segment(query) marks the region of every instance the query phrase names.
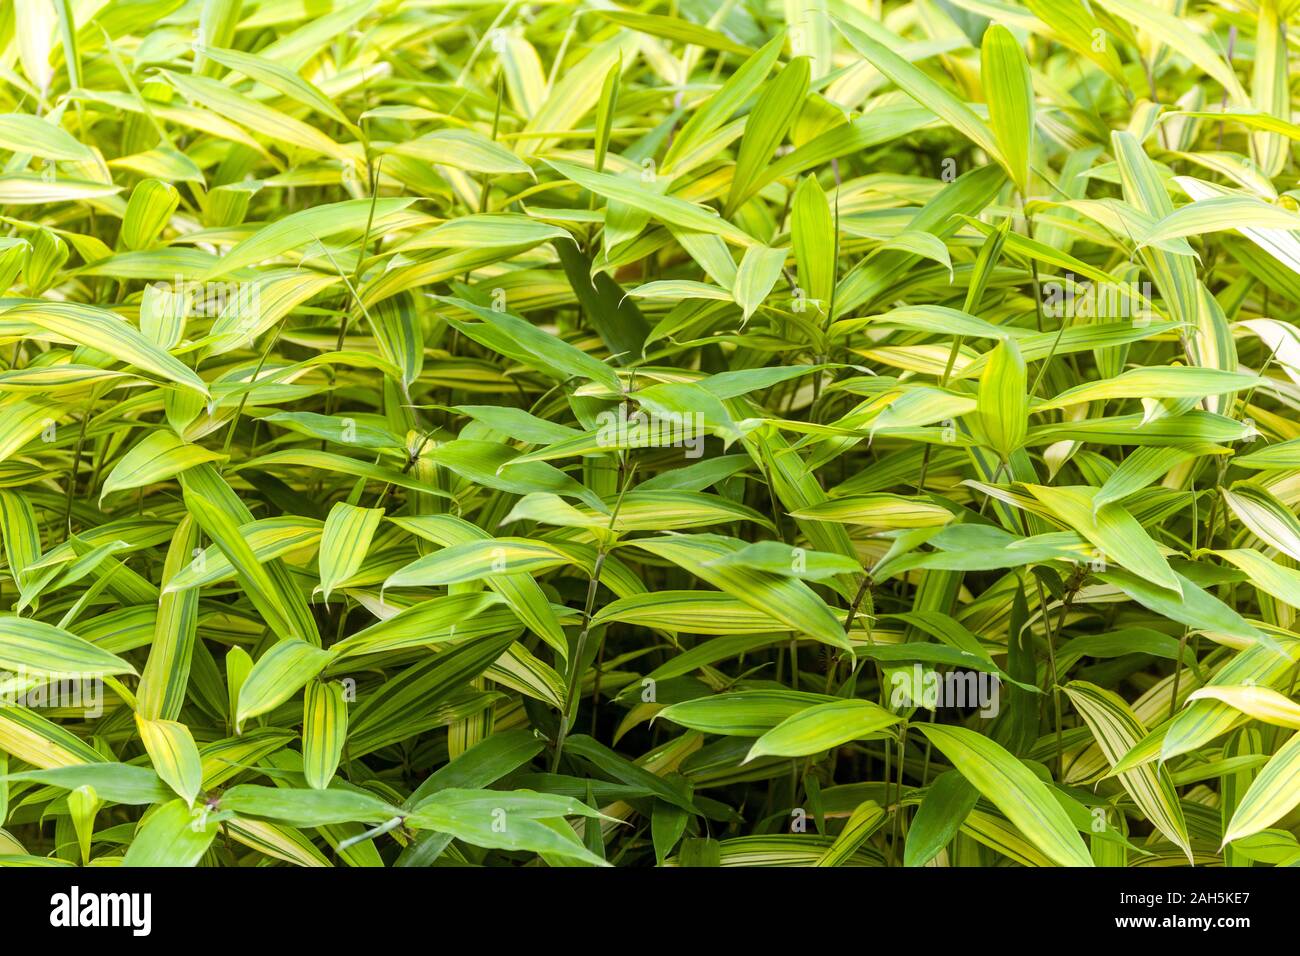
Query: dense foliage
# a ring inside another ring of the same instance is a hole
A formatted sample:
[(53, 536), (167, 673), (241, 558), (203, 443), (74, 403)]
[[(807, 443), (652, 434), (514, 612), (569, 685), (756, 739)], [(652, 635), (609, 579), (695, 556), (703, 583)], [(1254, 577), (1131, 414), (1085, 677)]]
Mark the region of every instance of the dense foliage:
[(0, 862), (150, 865), (1258, 865), (1300, 862), (1300, 703), (1295, 702), (1300, 594), (1300, 236), (1289, 68), (1295, 0), (1027, 0), (552, 2), (445, 0), (7, 0), (0, 5), (0, 524)]

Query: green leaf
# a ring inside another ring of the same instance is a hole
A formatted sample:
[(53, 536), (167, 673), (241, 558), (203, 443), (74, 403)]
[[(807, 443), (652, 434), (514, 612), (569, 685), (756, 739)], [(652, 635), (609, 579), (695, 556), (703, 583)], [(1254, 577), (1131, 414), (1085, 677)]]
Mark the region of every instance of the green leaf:
[(121, 763), (104, 762), (26, 771), (7, 775), (6, 780), (27, 781), (72, 790), (85, 786), (92, 787), (99, 796), (106, 801), (128, 805), (146, 805), (166, 802), (172, 799), (172, 794), (155, 772), (147, 768)]
[(388, 148), (390, 152), (425, 162), (451, 166), (473, 172), (498, 175), (519, 174), (531, 174), (531, 168), (507, 149), (485, 137), (470, 130), (458, 129), (437, 130), (415, 139), (396, 144)]
[(577, 802), (528, 791), (481, 791), (446, 789), (426, 799), (407, 818), (408, 824), (417, 828), (435, 830), (476, 846), (550, 854), (598, 866), (609, 865), (584, 847), (562, 818), (570, 813), (591, 816), (596, 813)]
[(136, 185), (128, 202), (123, 219), (121, 234), (122, 241), (128, 249), (137, 250), (146, 248), (153, 244), (167, 225), (179, 205), (180, 195), (171, 184), (155, 179), (145, 179)]
[(21, 113), (0, 114), (0, 148), (16, 153), (32, 155), (51, 160), (80, 161), (93, 159), (93, 152), (64, 129), (37, 116)]
[(978, 803), (979, 792), (958, 771), (950, 770), (940, 774), (929, 786), (908, 830), (905, 847), (904, 865), (910, 867), (925, 866), (954, 839), (966, 818)]
[(253, 603), (264, 616), (268, 624), (281, 639), (305, 640), (319, 645), (319, 636), (303, 596), (275, 563), (265, 564), (257, 557), (244, 539), (237, 520), (243, 516), (227, 499), (216, 503), (199, 490), (200, 483), (187, 480), (183, 484), (185, 506), (196, 522), (214, 541), (235, 571)]
[(121, 865), (128, 867), (192, 867), (198, 864), (218, 831), (221, 819), (219, 815), (193, 816), (184, 799), (176, 799), (157, 807), (147, 816), (127, 849)]
[(717, 560), (741, 550), (741, 543), (721, 536), (696, 534), (698, 535), (637, 539), (634, 546), (670, 561), (704, 581), (730, 594), (758, 610), (768, 613), (798, 631), (825, 643), (846, 649), (850, 648), (841, 623), (819, 597), (800, 581), (763, 572), (746, 571), (716, 564)]
[(305, 693), (303, 723), (303, 761), (304, 775), (310, 788), (322, 790), (327, 787), (337, 768), (347, 735), (347, 706), (344, 686), (337, 682), (312, 681)]
[(311, 246), (319, 246), (321, 241), (341, 233), (364, 230), (367, 222), (378, 220), (407, 208), (415, 200), (402, 198), (385, 198), (374, 200), (352, 200), (316, 206), (291, 214), (264, 226), (238, 243), (202, 276), (204, 280), (216, 279), (244, 267), (282, 256), (289, 252)]
[(672, 704), (659, 713), (659, 717), (692, 729), (704, 732), (732, 736), (759, 736), (778, 726), (784, 721), (809, 708), (821, 704), (840, 703), (836, 699), (825, 695), (783, 690), (751, 690), (720, 694)]
[(1034, 114), (1034, 94), (1028, 62), (1022, 45), (1005, 26), (993, 22), (984, 33), (981, 48), (981, 76), (988, 104), (990, 122), (994, 136), (1012, 179), (1023, 195), (1028, 190), (1030, 158), (1033, 146)]
[(724, 207), (724, 215), (729, 217), (750, 196), (763, 169), (771, 160), (776, 147), (780, 144), (808, 94), (810, 69), (808, 57), (794, 57), (764, 88), (746, 122), (745, 133), (738, 152), (730, 189)]
[(94, 348), (144, 372), (187, 387), (207, 397), (207, 385), (189, 368), (145, 339), (137, 330), (116, 314), (91, 306), (67, 302), (34, 302), (14, 306), (0, 313), (0, 322), (11, 323), (24, 330), (23, 334), (35, 338)]
[(812, 706), (793, 715), (759, 737), (747, 755), (746, 762), (765, 755), (796, 757), (815, 754), (854, 740), (874, 735), (883, 729), (900, 721), (901, 717), (865, 700), (846, 700)]
[(1272, 756), (1243, 796), (1222, 837), (1225, 844), (1251, 836), (1270, 826), (1300, 804), (1300, 734), (1293, 736)]
[(1076, 830), (1048, 787), (1019, 760), (996, 743), (971, 730), (954, 726), (921, 724), (917, 727), (972, 785), (1007, 817), (1034, 846), (1058, 865), (1091, 867), (1093, 861)]
[(1113, 561), (1147, 581), (1178, 594), (1181, 589), (1180, 581), (1158, 548), (1134, 517), (1119, 503), (1095, 506), (1096, 490), (1085, 486), (1053, 487), (1031, 484), (1025, 487), (1060, 520), (1091, 543), (1107, 563)]
[(51, 676), (136, 674), (135, 669), (123, 659), (59, 627), (40, 621), (8, 615), (0, 616), (0, 668), (32, 675)]
[(1300, 560), (1300, 521), (1288, 507), (1263, 488), (1239, 482), (1230, 489), (1223, 489), (1221, 493), (1226, 504), (1247, 528), (1267, 544), (1296, 560)]
[(964, 103), (895, 51), (883, 36), (870, 36), (858, 27), (867, 25), (865, 19), (859, 20), (857, 27), (837, 18), (834, 24), (858, 53), (920, 104), (928, 109), (998, 161), (1005, 163), (992, 133), (984, 122)]
[(333, 660), (337, 651), (318, 648), (302, 640), (283, 640), (273, 645), (258, 659), (239, 690), (238, 707), (235, 717), (237, 729), (248, 719), (270, 711), (294, 695)]
[(105, 479), (100, 496), (101, 503), (111, 493), (138, 488), (167, 480), (196, 465), (224, 460), (225, 456), (202, 447), (184, 442), (173, 433), (166, 431), (157, 431), (148, 434), (116, 463)]
[(621, 390), (619, 379), (611, 368), (577, 348), (537, 328), (532, 324), (510, 313), (488, 309), (455, 297), (440, 297), (439, 302), (467, 312), (481, 321), (470, 324), (450, 315), (444, 317), (447, 322), (472, 338), (530, 365), (539, 365), (558, 377), (573, 376), (593, 381), (615, 390)]
[(985, 441), (992, 450), (1005, 459), (1022, 445), (1026, 437), (1028, 405), (1028, 385), (1025, 363), (1014, 340), (1003, 340), (995, 346), (981, 375), (976, 408), (976, 417)]
[(741, 306), (745, 322), (763, 304), (780, 277), (788, 253), (786, 249), (761, 246), (751, 246), (746, 249), (736, 274), (732, 295), (737, 304)]
[(820, 310), (828, 314), (835, 280), (836, 228), (830, 207), (824, 192), (815, 176), (807, 176), (801, 180), (792, 200), (791, 225), (794, 252), (803, 295), (817, 303)]
[(667, 195), (658, 195), (639, 186), (632, 178), (594, 172), (567, 162), (548, 160), (548, 164), (563, 177), (602, 197), (643, 211), (665, 223), (691, 230), (718, 235), (734, 244), (747, 247), (758, 243), (753, 237), (711, 210), (691, 202)]
[[(1073, 681), (1062, 688), (1088, 725), (1107, 760), (1112, 767), (1140, 741), (1147, 736), (1147, 729), (1123, 700), (1113, 693), (1083, 681)], [(1183, 850), (1190, 863), (1195, 863), (1182, 808), (1167, 769), (1144, 765), (1118, 774), (1121, 783), (1148, 820), (1168, 839)]]
[(142, 741), (158, 776), (191, 807), (202, 785), (202, 766), (198, 750), (190, 731), (185, 725), (175, 721), (143, 718), (137, 715), (136, 722)]
[(241, 814), (283, 821), (295, 826), (318, 827), (354, 821), (380, 823), (399, 815), (399, 810), (384, 801), (361, 790), (349, 788), (301, 789), (270, 787), (252, 784), (241, 784), (222, 792), (220, 799), (220, 808)]
[(365, 559), (375, 533), (384, 517), (383, 509), (376, 508), (361, 508), (340, 501), (334, 505), (326, 519), (322, 532), (319, 557), (321, 588), (327, 600), (334, 589), (357, 573)]

